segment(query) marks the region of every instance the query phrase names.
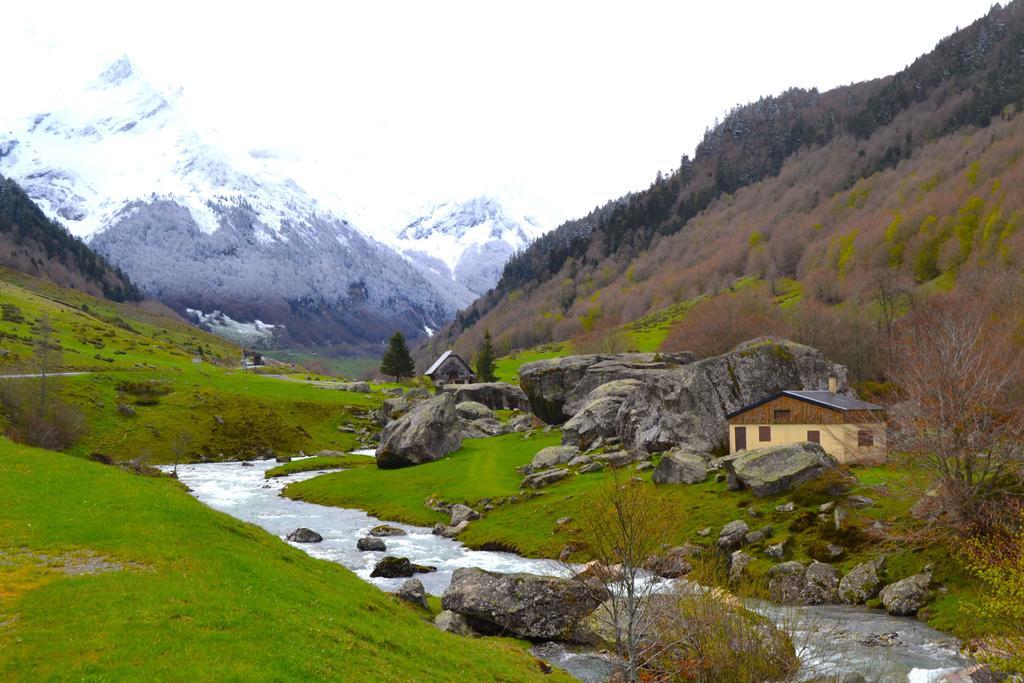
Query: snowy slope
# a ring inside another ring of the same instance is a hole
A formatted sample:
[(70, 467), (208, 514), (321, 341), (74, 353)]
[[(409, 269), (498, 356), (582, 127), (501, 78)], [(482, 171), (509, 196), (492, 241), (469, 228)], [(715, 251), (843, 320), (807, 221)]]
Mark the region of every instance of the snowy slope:
[(485, 194), (458, 201), (450, 201), (428, 207), (423, 213), (407, 220), (387, 241), (421, 269), (455, 281), (479, 297), (497, 283), (504, 265), (511, 255), (554, 226), (554, 220), (535, 208), (523, 208), (522, 202), (511, 198)]
[(208, 141), (217, 137), (193, 125), (175, 104), (181, 94), (164, 92), (150, 84), (127, 58), (114, 62), (63, 107), (0, 127), (0, 173), (13, 177), (42, 208), (126, 271), (144, 292), (183, 310), (219, 311), (242, 324), (256, 320), (285, 329), (283, 342), (322, 345), (376, 344), (397, 328), (415, 337), (439, 326), (472, 296), (455, 282), (423, 274), (393, 250), (359, 232), (333, 206), (325, 208), (283, 172), (271, 154), (233, 154)]

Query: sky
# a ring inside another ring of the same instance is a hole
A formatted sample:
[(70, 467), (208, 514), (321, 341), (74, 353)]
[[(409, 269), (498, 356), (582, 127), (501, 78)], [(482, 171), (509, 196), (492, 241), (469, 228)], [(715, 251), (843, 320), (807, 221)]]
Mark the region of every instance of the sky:
[(513, 196), (559, 219), (582, 215), (598, 204), (649, 185), (658, 172), (676, 168), (683, 153), (692, 153), (705, 130), (732, 107), (796, 86), (823, 89), (894, 73), (934, 47), (939, 39), (988, 12), (989, 0), (862, 0), (856, 3), (802, 0), (710, 2), (587, 1), (357, 2), (88, 2), (52, 0), (45, 3), (11, 3), (3, 9), (0, 63), (5, 65), (0, 121), (48, 109), (98, 74), (105, 63), (125, 54), (161, 88), (183, 90), (180, 101), (196, 124), (236, 149), (270, 149), (300, 161), (318, 186), (329, 189), (377, 219), (433, 202), (487, 192)]

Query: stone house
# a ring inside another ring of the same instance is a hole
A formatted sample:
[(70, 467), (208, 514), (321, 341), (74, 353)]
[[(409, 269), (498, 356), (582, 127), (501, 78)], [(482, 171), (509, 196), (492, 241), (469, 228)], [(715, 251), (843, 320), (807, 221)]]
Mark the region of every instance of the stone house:
[(884, 408), (856, 398), (836, 393), (836, 383), (830, 378), (830, 391), (782, 391), (728, 414), (730, 455), (748, 449), (810, 441), (820, 444), (825, 450), (843, 464), (877, 464), (885, 461), (887, 456), (885, 423), (886, 415)]
[(429, 367), (425, 374), (438, 385), (450, 384), (463, 384), (473, 382), (476, 378), (474, 371), (465, 361), (451, 350), (447, 350)]

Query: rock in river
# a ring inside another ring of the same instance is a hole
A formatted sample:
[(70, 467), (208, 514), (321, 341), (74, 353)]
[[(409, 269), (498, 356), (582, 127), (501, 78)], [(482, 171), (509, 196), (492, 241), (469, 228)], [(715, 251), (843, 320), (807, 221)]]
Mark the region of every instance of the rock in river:
[(585, 641), (586, 637), (578, 629), (580, 622), (601, 603), (595, 597), (595, 590), (575, 580), (522, 573), (507, 574), (491, 572), (476, 568), (459, 568), (454, 572), (451, 583), (443, 596), (442, 607), (464, 616), (473, 628), (483, 633), (511, 635), (527, 639), (546, 640), (550, 639), (574, 642)]
[(411, 563), (407, 558), (388, 556), (378, 562), (371, 573), (371, 577), (393, 578), (402, 577), (410, 577), (417, 573), (427, 573), (436, 571), (435, 567), (420, 565)]
[(381, 440), (376, 452), (377, 467), (384, 469), (397, 468), (420, 464), (438, 459), (460, 447), (465, 424), (455, 411), (456, 402), (452, 394), (447, 393), (415, 404), (408, 413), (388, 423), (381, 434)]
[(374, 526), (369, 532), (371, 536), (378, 537), (399, 536), (406, 535), (406, 531), (400, 528), (385, 524)]
[(891, 584), (882, 589), (880, 593), (881, 601), (889, 614), (897, 616), (909, 616), (914, 614), (928, 602), (930, 596), (929, 589), (931, 582), (931, 576), (926, 573), (914, 575)]
[(359, 538), (357, 544), (357, 549), (361, 551), (386, 551), (386, 545), (383, 539), (371, 536)]
[(323, 541), (323, 537), (318, 533), (310, 529), (304, 527), (300, 527), (286, 536), (287, 540), (299, 543), (318, 543)]

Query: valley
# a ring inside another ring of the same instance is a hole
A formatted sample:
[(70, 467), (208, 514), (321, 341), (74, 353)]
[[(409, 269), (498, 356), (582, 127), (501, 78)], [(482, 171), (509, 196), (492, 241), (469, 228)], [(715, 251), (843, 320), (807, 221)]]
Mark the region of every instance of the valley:
[[(55, 6), (49, 23), (14, 15), (8, 93), (0, 115), (0, 680), (569, 681), (592, 683), (1015, 683), (1024, 670), (1024, 0), (974, 13), (935, 4), (909, 23), (905, 5), (888, 7), (866, 55), (841, 46), (863, 19), (826, 6), (773, 18), (753, 34), (713, 6), (531, 8), (342, 6), (224, 13), (217, 3), (154, 20), (143, 9), (112, 22), (99, 10), (70, 27), (77, 5)], [(693, 112), (744, 98), (694, 137)]]

